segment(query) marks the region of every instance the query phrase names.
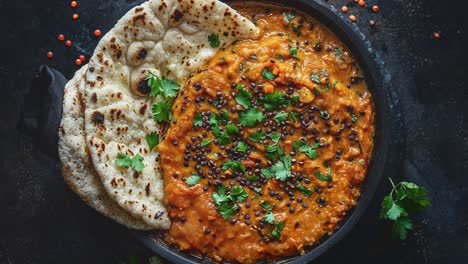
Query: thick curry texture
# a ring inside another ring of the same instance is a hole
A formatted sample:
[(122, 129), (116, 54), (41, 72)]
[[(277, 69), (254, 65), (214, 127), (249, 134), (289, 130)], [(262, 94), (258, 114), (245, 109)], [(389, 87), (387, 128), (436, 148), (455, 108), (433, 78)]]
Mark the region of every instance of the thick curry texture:
[[(359, 188), (365, 177), (373, 145), (374, 119), (372, 100), (356, 61), (341, 41), (317, 21), (293, 11), (274, 7), (242, 5), (234, 7), (257, 24), (261, 31), (259, 39), (239, 41), (223, 49), (186, 82), (172, 108), (173, 118), (164, 140), (159, 146), (162, 167), (165, 179), (165, 198), (172, 224), (165, 237), (166, 241), (190, 252), (208, 256), (215, 260), (251, 263), (260, 260), (271, 260), (298, 253), (304, 253), (305, 247), (317, 244), (322, 236), (333, 232), (348, 210), (354, 206), (359, 195)], [(221, 215), (212, 197), (220, 185), (226, 186), (228, 191), (235, 186), (241, 186), (249, 196), (244, 202), (237, 202), (237, 212), (226, 219)], [(247, 110), (235, 100), (239, 95), (239, 84), (252, 95), (249, 108), (259, 109), (264, 118), (252, 127), (240, 124), (240, 118)], [(213, 132), (214, 123), (210, 123), (211, 115), (223, 116), (223, 110), (229, 116), (214, 125), (223, 133), (228, 125), (237, 126), (240, 130), (229, 137), (229, 143), (221, 144)], [(291, 159), (290, 175), (284, 180), (265, 176), (261, 171), (273, 167), (287, 156)], [(269, 145), (276, 145), (270, 137), (274, 133), (281, 134), (276, 146), (284, 151), (277, 156), (268, 158)], [(271, 235), (275, 225), (264, 220), (271, 210), (275, 218), (275, 223), (285, 223), (278, 236)], [(265, 108), (264, 97), (279, 91), (283, 99)], [(223, 168), (223, 164), (230, 160), (239, 161), (246, 171)], [(293, 145), (299, 140), (314, 150), (317, 156)], [(186, 181), (193, 173), (201, 177), (194, 186), (190, 186)], [(202, 115), (203, 126), (194, 126), (194, 117)], [(287, 113), (287, 119), (278, 122), (275, 118), (280, 113)], [(246, 152), (239, 151), (239, 141), (250, 147)], [(253, 140), (249, 139), (256, 131), (266, 136)]]

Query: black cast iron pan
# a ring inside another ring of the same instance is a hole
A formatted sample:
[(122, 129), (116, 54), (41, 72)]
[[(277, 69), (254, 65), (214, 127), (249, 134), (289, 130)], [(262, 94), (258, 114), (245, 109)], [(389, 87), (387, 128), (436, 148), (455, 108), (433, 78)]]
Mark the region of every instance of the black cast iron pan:
[[(388, 84), (383, 80), (382, 71), (382, 64), (374, 52), (370, 44), (356, 26), (343, 17), (334, 7), (327, 3), (309, 0), (270, 0), (265, 4), (275, 4), (295, 9), (314, 18), (326, 26), (343, 41), (346, 46), (350, 49), (363, 71), (369, 88), (372, 94), (375, 107), (375, 144), (366, 179), (361, 188), (361, 195), (355, 207), (349, 211), (347, 216), (341, 223), (339, 228), (328, 238), (323, 238), (321, 243), (316, 246), (306, 250), (306, 254), (302, 256), (298, 255), (277, 261), (277, 263), (308, 263), (315, 259), (340, 241), (353, 227), (362, 215), (371, 201), (383, 175), (391, 138), (392, 111), (394, 107), (388, 93)], [(168, 245), (159, 237), (147, 232), (133, 231), (136, 238), (152, 251), (170, 261), (176, 263), (214, 263), (211, 260), (195, 256), (178, 250), (172, 246)], [(229, 3), (234, 1), (224, 1)]]
[[(328, 3), (309, 0), (269, 0), (266, 4), (276, 4), (295, 9), (314, 18), (326, 26), (343, 41), (357, 59), (366, 79), (369, 88), (372, 94), (375, 107), (375, 139), (373, 153), (369, 167), (367, 177), (361, 188), (361, 195), (355, 207), (349, 211), (347, 217), (343, 219), (339, 227), (331, 236), (322, 239), (321, 243), (306, 250), (306, 254), (302, 256), (297, 255), (277, 261), (277, 263), (309, 263), (339, 242), (353, 227), (362, 215), (370, 203), (384, 173), (385, 165), (390, 155), (392, 140), (392, 128), (394, 124), (397, 106), (392, 102), (389, 90), (389, 81), (383, 79), (383, 64), (374, 52), (370, 44), (356, 26), (348, 21), (341, 13)], [(61, 116), (61, 103), (63, 96), (63, 90), (66, 80), (57, 72), (46, 67), (42, 67), (36, 77), (37, 86), (41, 88), (34, 90), (25, 98), (34, 97), (36, 103), (25, 104), (20, 125), (20, 131), (24, 131), (30, 134), (41, 142), (47, 143), (38, 146), (48, 155), (57, 156), (57, 131)], [(214, 263), (209, 258), (201, 258), (178, 250), (174, 247), (166, 244), (161, 238), (153, 232), (131, 231), (135, 237), (149, 249), (155, 253), (174, 263)], [(33, 92), (38, 95), (31, 96)]]

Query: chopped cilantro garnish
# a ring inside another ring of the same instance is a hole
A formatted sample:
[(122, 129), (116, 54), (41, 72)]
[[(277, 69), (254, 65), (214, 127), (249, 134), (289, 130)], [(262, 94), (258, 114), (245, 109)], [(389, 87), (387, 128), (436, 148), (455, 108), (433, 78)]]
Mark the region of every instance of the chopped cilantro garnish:
[(199, 127), (203, 126), (203, 122), (201, 113), (198, 110), (194, 118), (193, 125), (195, 127)]
[(119, 153), (117, 156), (117, 160), (115, 160), (115, 164), (118, 166), (127, 168), (127, 169), (131, 167), (134, 170), (138, 172), (142, 172), (145, 166), (142, 162), (143, 158), (138, 154), (137, 154), (132, 158), (128, 155), (127, 154)]
[(253, 133), (247, 138), (251, 141), (256, 142), (258, 142), (266, 138), (266, 136), (265, 132), (259, 132), (257, 131)]
[(239, 128), (233, 125), (226, 125), (225, 128), (227, 134), (230, 135), (234, 135), (239, 133)]
[(271, 204), (262, 200), (262, 201), (259, 202), (260, 206), (263, 208), (268, 210), (271, 209)]
[(291, 54), (294, 58), (299, 59), (298, 54), (297, 56), (298, 49), (295, 47), (291, 48), (290, 49), (290, 56)]
[(277, 92), (267, 94), (265, 97), (261, 98), (260, 103), (262, 103), (265, 109), (269, 111), (273, 111), (277, 109), (281, 106), (285, 106), (288, 105), (288, 101), (284, 98), (284, 96), (281, 92), (275, 91)]
[(243, 88), (241, 84), (238, 84), (237, 87), (239, 91), (235, 99), (238, 104), (242, 105), (245, 109), (249, 108), (251, 104), (250, 99), (253, 97), (251, 93), (247, 90)]
[(165, 99), (166, 98), (173, 97), (177, 96), (177, 92), (180, 87), (176, 82), (166, 79), (155, 76), (150, 70), (147, 78), (148, 86), (149, 86), (151, 90), (150, 95), (154, 97), (158, 95), (163, 95)]
[(312, 80), (313, 81), (320, 84), (321, 83), (319, 75), (313, 74), (310, 75), (310, 76)]
[(281, 160), (274, 164), (274, 165), (267, 169), (262, 169), (261, 173), (268, 179), (273, 177), (281, 181), (285, 181), (287, 178), (291, 176), (291, 165), (292, 165), (290, 156), (285, 156), (281, 162)]
[(299, 184), (296, 185), (296, 188), (303, 194), (308, 197), (310, 197), (311, 196), (313, 192), (311, 190), (299, 183)]
[(284, 222), (277, 222), (275, 225), (275, 227), (272, 232), (272, 235), (277, 239), (281, 238), (280, 237), (280, 232), (284, 227), (285, 226)]
[(258, 57), (254, 54), (253, 54), (249, 56), (249, 58), (254, 60), (258, 60)]
[(246, 152), (248, 148), (248, 145), (241, 141), (237, 143), (237, 151), (242, 152)]
[(351, 118), (353, 123), (356, 123), (358, 120), (358, 116), (356, 114), (352, 113), (351, 112), (351, 117), (353, 118)]
[(333, 54), (337, 57), (339, 57), (343, 55), (343, 53), (340, 48), (338, 48), (338, 47), (334, 49)]
[(210, 46), (213, 48), (216, 48), (220, 46), (220, 43), (219, 36), (215, 34), (210, 34), (208, 37), (208, 41), (210, 42)]
[(297, 112), (293, 111), (292, 111), (289, 113), (291, 118), (294, 124), (295, 122), (296, 124), (297, 118)]
[(253, 127), (255, 127), (258, 123), (262, 121), (264, 117), (263, 113), (258, 109), (256, 108), (250, 108), (245, 112), (241, 112), (239, 116), (239, 120), (242, 126)]
[(266, 222), (270, 224), (274, 224), (275, 222), (275, 218), (274, 214), (270, 211), (265, 215), (264, 219), (265, 221)]
[(301, 141), (295, 141), (292, 146), (294, 150), (295, 149), (298, 149), (305, 145), (306, 143), (304, 141), (300, 140)]
[(197, 184), (200, 179), (200, 176), (197, 174), (192, 172), (192, 175), (185, 180), (186, 183), (191, 187)]
[(265, 67), (263, 71), (262, 70), (262, 75), (263, 79), (274, 80), (275, 78), (274, 74), (272, 72), (269, 68)]
[(248, 179), (247, 177), (248, 181), (252, 182), (256, 182), (260, 179), (259, 176), (255, 175), (251, 175), (253, 176), (249, 176)]
[(157, 122), (167, 122), (171, 121), (172, 117), (171, 106), (173, 105), (168, 101), (161, 101), (156, 104), (152, 106), (153, 119)]
[(296, 16), (296, 14), (293, 10), (291, 13), (283, 13), (284, 19), (284, 20), (286, 23), (290, 23)]
[(155, 132), (153, 132), (146, 135), (146, 140), (149, 147), (150, 151), (154, 149), (153, 148), (159, 144), (159, 140), (160, 140), (159, 136), (160, 135)]
[(213, 193), (212, 198), (216, 205), (219, 213), (223, 216), (224, 219), (228, 219), (235, 214), (238, 208), (236, 204), (237, 202), (241, 202), (245, 201), (248, 197), (247, 192), (240, 186), (233, 186), (229, 195), (227, 193), (227, 189), (225, 185), (222, 184), (218, 186), (217, 191)]
[(226, 133), (221, 133), (218, 126), (212, 126), (212, 130), (214, 135), (215, 135), (217, 139), (219, 144), (223, 145), (227, 144), (231, 142), (229, 135)]
[(281, 137), (281, 133), (273, 132), (275, 133), (271, 133), (269, 136), (272, 140), (275, 146), (276, 145), (277, 145)]
[(331, 171), (328, 167), (327, 171), (327, 175), (323, 175), (320, 171), (317, 171), (317, 173), (315, 175), (318, 179), (326, 181), (331, 181), (332, 173), (331, 175)]
[(291, 98), (291, 104), (294, 105), (298, 102), (300, 96), (299, 93), (295, 93)]
[(284, 58), (281, 54), (277, 54), (275, 55), (277, 59), (281, 62), (285, 61), (284, 60)]
[(205, 139), (207, 140), (203, 140), (200, 144), (202, 147), (210, 144), (213, 140), (209, 139)]
[(241, 162), (232, 160), (229, 160), (223, 164), (222, 167), (223, 170), (228, 170), (230, 167), (233, 171), (238, 172), (246, 172), (246, 168), (245, 167)]
[[(299, 152), (301, 153), (305, 153), (309, 158), (314, 160), (316, 159), (318, 155), (316, 150), (319, 146), (319, 143), (315, 143), (314, 145), (304, 145), (299, 148)], [(296, 142), (298, 142), (297, 140)], [(302, 142), (301, 140), (300, 142)]]
[(275, 117), (273, 119), (278, 123), (276, 124), (280, 125), (282, 121), (286, 121), (288, 117), (288, 113), (287, 113), (283, 111), (282, 111), (278, 113), (274, 116)]

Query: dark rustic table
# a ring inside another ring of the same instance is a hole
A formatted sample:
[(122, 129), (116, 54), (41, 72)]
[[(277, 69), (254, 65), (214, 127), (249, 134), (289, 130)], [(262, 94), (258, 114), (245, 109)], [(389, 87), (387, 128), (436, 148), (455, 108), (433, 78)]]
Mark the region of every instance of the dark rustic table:
[[(318, 259), (318, 263), (458, 263), (468, 263), (468, 245), (467, 240), (468, 220), (466, 180), (468, 169), (468, 76), (467, 5), (464, 1), (412, 0), (367, 0), (368, 5), (378, 4), (382, 10), (377, 14), (363, 8), (350, 8), (351, 12), (358, 15), (357, 23), (384, 61), (401, 112), (399, 132), (401, 144), (395, 158), (396, 174), (384, 176), (413, 181), (429, 190), (432, 206), (415, 217), (415, 229), (404, 242), (392, 240), (390, 225), (378, 219), (379, 203), (389, 188), (388, 181), (383, 181), (372, 204), (355, 228), (338, 245)], [(23, 102), (22, 93), (30, 87), (33, 76), (39, 65), (46, 64), (61, 70), (69, 79), (77, 68), (73, 61), (81, 54), (89, 58), (98, 40), (91, 34), (97, 27), (106, 33), (121, 15), (132, 6), (142, 1), (122, 0), (81, 0), (76, 10), (80, 15), (78, 22), (71, 19), (73, 12), (67, 0), (0, 0), (1, 51), (0, 60), (0, 213), (0, 263), (115, 263), (120, 259), (128, 261), (131, 255), (144, 260), (152, 254), (142, 247), (121, 227), (111, 222), (83, 204), (63, 183), (56, 161), (40, 152), (32, 139), (18, 131), (17, 124)], [(55, 39), (60, 32), (75, 43), (72, 48), (67, 48)], [(340, 8), (343, 4), (356, 5), (352, 1), (334, 0), (329, 2)], [(45, 55), (48, 50), (54, 50), (55, 58), (49, 61)], [(369, 19), (376, 19), (377, 25), (372, 29), (368, 24)], [(432, 37), (435, 31), (440, 32), (439, 40)]]

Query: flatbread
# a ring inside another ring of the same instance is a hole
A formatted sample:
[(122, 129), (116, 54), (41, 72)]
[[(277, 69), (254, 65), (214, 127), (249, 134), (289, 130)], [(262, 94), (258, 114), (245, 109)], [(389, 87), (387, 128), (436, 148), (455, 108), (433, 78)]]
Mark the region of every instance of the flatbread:
[[(162, 127), (152, 120), (151, 106), (162, 100), (161, 96), (154, 98), (148, 97), (149, 90), (146, 79), (149, 71), (158, 76), (162, 76), (182, 84), (189, 74), (214, 55), (220, 47), (237, 39), (254, 38), (259, 34), (254, 24), (223, 3), (215, 0), (151, 0), (130, 10), (100, 42), (89, 62), (89, 67), (86, 73), (85, 96), (86, 105), (85, 116), (85, 132), (92, 162), (108, 194), (125, 210), (154, 228), (169, 229), (170, 223), (164, 203), (163, 179), (159, 165), (159, 154), (157, 149), (150, 151), (145, 138), (148, 133), (155, 132), (161, 133)], [(130, 168), (120, 167), (115, 164), (119, 153), (127, 154), (132, 157), (138, 154), (143, 157), (144, 169), (140, 174)], [(219, 35), (220, 46), (212, 45), (208, 39), (211, 34)]]
[(116, 202), (111, 199), (105, 190), (98, 175), (95, 171), (90, 160), (84, 134), (84, 108), (82, 94), (82, 90), (84, 87), (84, 74), (87, 70), (87, 66), (83, 66), (65, 86), (63, 106), (63, 111), (59, 134), (58, 150), (61, 163), (62, 173), (65, 181), (75, 193), (77, 193), (87, 204), (95, 209), (102, 214), (121, 224), (133, 229), (144, 230), (148, 230), (152, 227), (148, 225), (141, 220), (134, 217), (121, 208)]

